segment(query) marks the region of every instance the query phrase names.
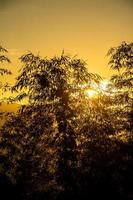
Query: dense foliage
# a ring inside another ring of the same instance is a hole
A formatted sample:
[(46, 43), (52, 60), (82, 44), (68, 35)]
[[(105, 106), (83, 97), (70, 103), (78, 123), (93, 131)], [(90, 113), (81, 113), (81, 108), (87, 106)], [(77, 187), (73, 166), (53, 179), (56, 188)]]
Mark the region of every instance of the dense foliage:
[[(5, 55), (9, 52), (7, 50), (1, 46), (0, 47), (0, 77), (6, 75), (10, 75), (13, 73), (5, 66), (5, 62), (7, 65), (7, 63), (11, 63), (10, 59)], [(9, 89), (9, 85), (8, 83), (4, 83), (4, 85), (0, 79), (0, 96), (2, 96), (4, 92), (8, 90)], [(4, 114), (5, 113), (0, 111), (0, 120), (2, 120), (4, 115)], [(0, 97), (0, 104), (2, 103), (2, 99)]]
[[(109, 52), (110, 59), (109, 63), (113, 69), (123, 70), (111, 78), (109, 87), (104, 91), (100, 90), (95, 98), (90, 98), (85, 91), (94, 87), (99, 88), (101, 80), (99, 75), (87, 72), (87, 64), (81, 59), (65, 55), (64, 52), (60, 56), (49, 59), (36, 56), (31, 53), (24, 55), (20, 58), (22, 65), (20, 74), (17, 78), (16, 83), (12, 88), (12, 92), (19, 92), (14, 100), (21, 101), (26, 97), (28, 104), (22, 106), (16, 114), (11, 115), (9, 119), (4, 125), (1, 130), (2, 136), (0, 142), (0, 172), (1, 180), (0, 184), (3, 189), (4, 199), (8, 197), (4, 191), (8, 190), (10, 195), (14, 198), (25, 200), (53, 199), (64, 200), (69, 198), (76, 199), (96, 199), (100, 198), (105, 199), (133, 199), (132, 189), (133, 177), (132, 167), (133, 157), (132, 149), (133, 145), (132, 134), (132, 73), (133, 45), (131, 44), (123, 43), (116, 48), (111, 48)], [(125, 93), (128, 94), (125, 102)]]
[(111, 48), (108, 54), (110, 56), (110, 60), (109, 64), (115, 71), (116, 69), (118, 73), (112, 76), (111, 80), (115, 97), (115, 104), (119, 105), (118, 106), (118, 109), (119, 115), (121, 111), (121, 122), (123, 122), (123, 126), (130, 131), (132, 131), (133, 127), (133, 119), (132, 121), (133, 115), (133, 43), (126, 44), (124, 41), (121, 45), (115, 48)]

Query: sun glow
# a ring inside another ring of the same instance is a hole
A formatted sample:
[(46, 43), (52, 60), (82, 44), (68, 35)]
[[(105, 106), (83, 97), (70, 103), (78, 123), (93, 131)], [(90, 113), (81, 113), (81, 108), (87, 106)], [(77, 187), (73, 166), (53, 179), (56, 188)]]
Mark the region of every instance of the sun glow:
[(109, 83), (109, 81), (107, 80), (103, 80), (105, 81), (101, 81), (100, 85), (100, 89), (103, 91), (107, 91)]
[(86, 95), (91, 98), (95, 98), (99, 95), (98, 94), (102, 92), (102, 93), (106, 93), (107, 89), (108, 91), (108, 87), (109, 81), (107, 80), (105, 80), (101, 81), (101, 82), (98, 87), (96, 84), (95, 86), (94, 84), (92, 89), (89, 89), (85, 90)]
[(91, 98), (92, 98), (96, 97), (97, 93), (95, 90), (90, 89), (86, 91), (86, 94)]

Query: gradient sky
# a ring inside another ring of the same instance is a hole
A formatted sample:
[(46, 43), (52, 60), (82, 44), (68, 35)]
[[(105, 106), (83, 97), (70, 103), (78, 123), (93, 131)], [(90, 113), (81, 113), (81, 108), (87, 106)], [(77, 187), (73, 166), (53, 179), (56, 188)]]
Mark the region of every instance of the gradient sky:
[(119, 45), (121, 41), (133, 42), (133, 0), (0, 0), (0, 41), (10, 52), (9, 56), (13, 59), (13, 72), (16, 73), (17, 63), (15, 59), (24, 52), (30, 50), (41, 55), (50, 57), (61, 53), (63, 49), (72, 55), (77, 55), (87, 61), (89, 71), (99, 74), (107, 78), (112, 74), (107, 65), (108, 60), (106, 57), (107, 52), (110, 47)]

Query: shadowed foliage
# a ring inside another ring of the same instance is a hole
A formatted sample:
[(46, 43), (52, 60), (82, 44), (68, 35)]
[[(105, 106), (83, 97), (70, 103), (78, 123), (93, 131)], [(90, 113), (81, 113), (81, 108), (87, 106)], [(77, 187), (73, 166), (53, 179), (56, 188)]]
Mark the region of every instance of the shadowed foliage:
[[(117, 69), (119, 73), (113, 76), (106, 91), (98, 90), (98, 94), (94, 99), (86, 95), (86, 90), (100, 87), (101, 76), (87, 72), (87, 64), (81, 59), (65, 55), (64, 52), (59, 56), (54, 57), (50, 59), (36, 56), (31, 53), (21, 56), (22, 68), (14, 86), (12, 88), (12, 92), (17, 92), (18, 94), (14, 99), (21, 102), (25, 97), (29, 104), (21, 106), (18, 112), (9, 116), (9, 119), (6, 121), (1, 130), (0, 147), (0, 173), (1, 179), (0, 186), (3, 187), (3, 193), (7, 199), (5, 187), (10, 197), (25, 200), (62, 200), (71, 199), (75, 200), (88, 199), (110, 199), (131, 200), (133, 197), (132, 187), (133, 181), (133, 174), (132, 170), (133, 156), (132, 149), (133, 145), (132, 132), (132, 86), (132, 71), (132, 43), (128, 44), (124, 42), (119, 46), (115, 48), (111, 48), (108, 54), (110, 57), (110, 64), (113, 69)], [(125, 91), (128, 95), (125, 101)]]

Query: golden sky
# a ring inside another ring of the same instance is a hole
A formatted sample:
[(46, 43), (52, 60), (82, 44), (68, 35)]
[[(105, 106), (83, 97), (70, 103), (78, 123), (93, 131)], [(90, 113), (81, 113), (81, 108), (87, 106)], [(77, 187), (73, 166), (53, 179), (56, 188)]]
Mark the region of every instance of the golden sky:
[(110, 47), (119, 45), (121, 41), (133, 42), (133, 0), (0, 0), (0, 41), (10, 52), (9, 56), (13, 59), (12, 67), (14, 74), (16, 74), (17, 64), (16, 58), (28, 50), (38, 53), (43, 56), (53, 56), (61, 53), (63, 49), (72, 55), (77, 55), (87, 61), (89, 72), (98, 73), (107, 79), (112, 74), (107, 65), (108, 60), (106, 57), (107, 52)]

